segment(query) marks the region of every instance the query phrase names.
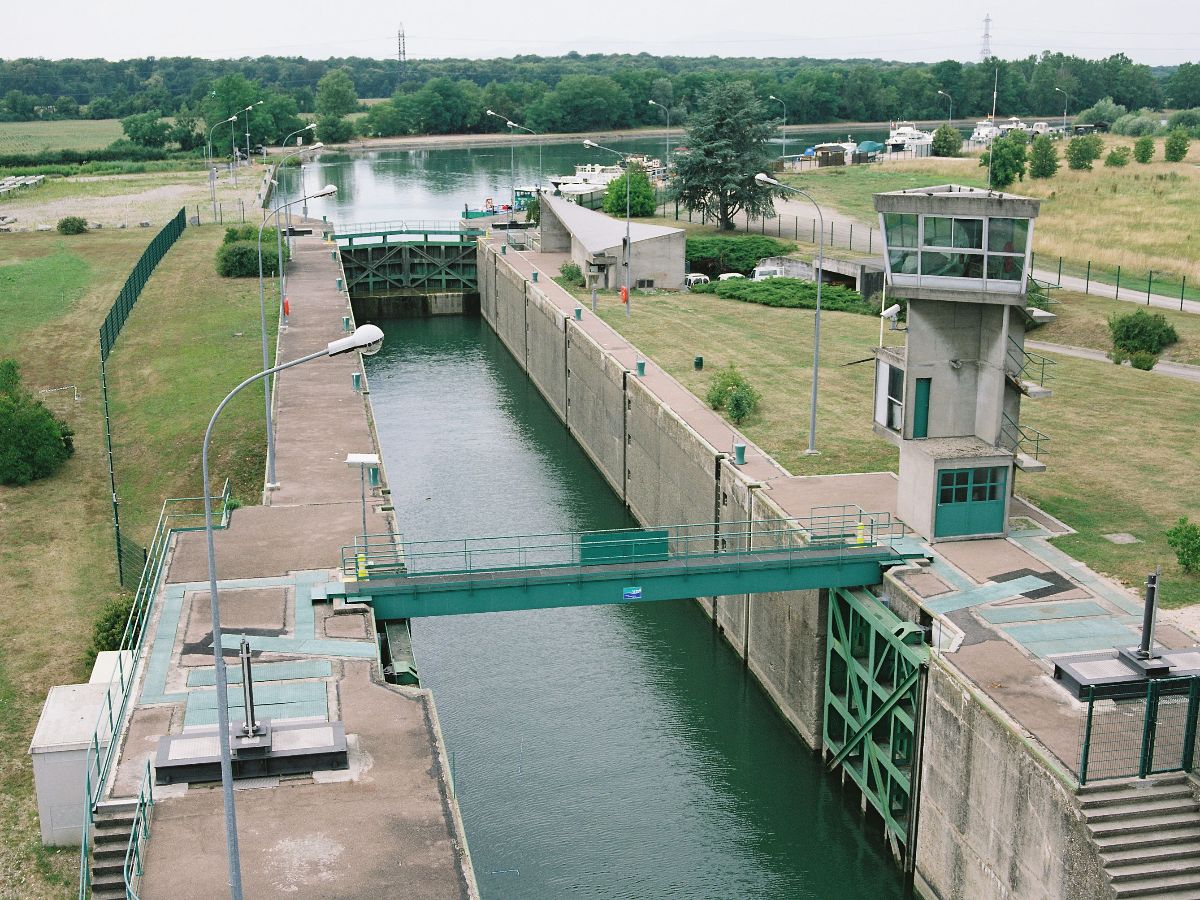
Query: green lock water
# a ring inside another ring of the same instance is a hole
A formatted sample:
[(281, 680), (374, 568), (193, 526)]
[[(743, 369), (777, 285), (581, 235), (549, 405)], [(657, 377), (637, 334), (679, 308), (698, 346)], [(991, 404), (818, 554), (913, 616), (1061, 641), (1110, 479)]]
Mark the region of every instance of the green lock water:
[[(412, 627), (422, 683), (434, 691), (478, 882), (486, 900), (558, 900), (562, 898), (711, 898), (885, 900), (902, 897), (901, 877), (879, 837), (879, 821), (861, 816), (853, 790), (842, 793), (804, 744), (796, 738), (695, 603), (684, 601), (415, 620)], [(389, 323), (382, 353), (368, 360), (372, 399), (400, 530), (413, 540), (625, 527), (635, 523), (489, 328), (479, 318), (447, 317)]]

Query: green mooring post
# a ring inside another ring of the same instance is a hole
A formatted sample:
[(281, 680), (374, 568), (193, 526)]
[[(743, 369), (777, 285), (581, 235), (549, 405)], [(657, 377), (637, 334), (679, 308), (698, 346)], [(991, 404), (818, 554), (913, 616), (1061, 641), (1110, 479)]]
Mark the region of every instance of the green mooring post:
[(539, 277), (539, 272), (536, 270), (532, 270), (532, 282), (537, 284)]
[(337, 259), (337, 254), (336, 250), (331, 250), (331, 260), (336, 261)]
[(343, 280), (340, 276), (336, 280), (336, 286), (338, 291), (341, 292), (343, 289)]
[(362, 377), (360, 372), (352, 372), (352, 388), (356, 393), (361, 392), (362, 382)]
[(583, 311), (582, 307), (578, 305), (574, 307), (574, 318), (577, 322), (581, 320)]
[(704, 359), (702, 355), (698, 355), (694, 357), (694, 361), (693, 363), (695, 371), (699, 371), (703, 370), (704, 363)]
[(351, 332), (351, 316), (342, 316), (342, 326), (344, 332)]
[(734, 461), (735, 465), (740, 466), (745, 464), (745, 457), (746, 445), (742, 443), (734, 443), (733, 447), (734, 451)]
[(507, 255), (507, 245), (505, 245), (507, 244), (501, 245), (501, 255)]
[(639, 359), (636, 362), (636, 372), (638, 377), (642, 377), (645, 375), (646, 361)]

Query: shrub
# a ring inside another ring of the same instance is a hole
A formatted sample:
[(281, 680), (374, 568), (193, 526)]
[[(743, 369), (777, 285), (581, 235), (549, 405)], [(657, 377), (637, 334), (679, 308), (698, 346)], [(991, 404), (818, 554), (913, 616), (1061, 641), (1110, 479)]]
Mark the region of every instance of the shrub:
[(1097, 135), (1090, 135), (1074, 137), (1068, 143), (1065, 153), (1069, 168), (1076, 171), (1091, 170), (1093, 162), (1099, 158), (1103, 150), (1103, 140)]
[(1027, 159), (1027, 137), (1023, 131), (1015, 130), (1000, 138), (994, 139), (989, 149), (980, 157), (980, 166), (989, 169), (991, 187), (1003, 190), (1010, 186), (1019, 179), (1023, 181)]
[(657, 207), (655, 191), (645, 171), (641, 166), (635, 164), (629, 166), (626, 173), (608, 183), (603, 203), (603, 211), (613, 217), (624, 217), (627, 211), (626, 178), (629, 182), (628, 210), (631, 217), (645, 217), (654, 215)]
[(92, 640), (88, 655), (88, 662), (93, 663), (97, 653), (122, 649), (121, 645), (133, 605), (133, 595), (125, 594), (109, 599), (102, 608), (93, 625)]
[(1173, 130), (1178, 128), (1195, 131), (1200, 128), (1200, 107), (1175, 111), (1167, 120), (1167, 128)]
[(1115, 314), (1107, 321), (1115, 350), (1121, 351), (1129, 357), (1136, 353), (1160, 354), (1166, 347), (1178, 341), (1178, 334), (1162, 313), (1151, 313), (1141, 309), (1125, 314)]
[(318, 127), (316, 133), (317, 139), (326, 143), (341, 143), (351, 140), (355, 134), (353, 124), (349, 119), (333, 116), (323, 116), (317, 119)]
[(1136, 351), (1129, 354), (1128, 358), (1132, 367), (1144, 371), (1148, 371), (1152, 370), (1158, 361), (1158, 355), (1156, 354), (1144, 351)]
[(1029, 173), (1031, 178), (1046, 178), (1053, 177), (1057, 172), (1059, 164), (1056, 148), (1048, 135), (1039, 135), (1033, 140), (1030, 156)]
[(733, 237), (706, 237), (688, 238), (686, 242), (686, 259), (690, 266), (689, 271), (698, 272), (714, 276), (727, 272), (738, 272), (748, 275), (762, 258), (785, 255), (794, 248), (795, 244), (761, 236), (748, 235)]
[(571, 261), (567, 261), (562, 264), (560, 268), (560, 277), (558, 280), (565, 286), (583, 287), (586, 283), (581, 268), (575, 263)]
[(1123, 167), (1127, 165), (1130, 160), (1131, 155), (1131, 151), (1129, 147), (1122, 146), (1113, 148), (1106, 157), (1104, 163), (1105, 167)]
[(963, 139), (961, 131), (948, 124), (939, 127), (934, 133), (932, 140), (932, 152), (935, 157), (953, 157), (958, 155), (961, 150)]
[(1166, 532), (1168, 546), (1175, 551), (1178, 563), (1186, 574), (1200, 574), (1200, 524), (1190, 522), (1187, 517), (1182, 517), (1173, 527)]
[(1114, 133), (1129, 136), (1154, 135), (1160, 127), (1160, 116), (1147, 109), (1143, 109), (1136, 113), (1129, 113), (1119, 118), (1112, 124), (1111, 129)]
[(734, 386), (728, 393), (725, 404), (725, 410), (733, 423), (740, 426), (743, 422), (757, 410), (761, 397), (755, 389), (746, 382)]
[[(229, 233), (239, 229), (229, 228), (226, 232), (226, 242), (217, 248), (217, 274), (225, 278), (249, 278), (258, 276), (258, 229), (254, 228), (254, 240), (248, 240), (235, 236), (229, 239)], [(275, 276), (278, 271), (278, 250), (275, 237), (275, 228), (263, 231), (263, 275)], [(283, 260), (287, 263), (288, 247), (283, 245)]]
[(1078, 123), (1109, 126), (1114, 123), (1127, 113), (1126, 107), (1114, 102), (1112, 97), (1104, 97), (1091, 107), (1080, 112), (1074, 120)]
[[(795, 309), (799, 308), (814, 309), (816, 304), (816, 282), (790, 278), (773, 278), (758, 282), (743, 279), (711, 282), (705, 285), (696, 285), (691, 288), (693, 293), (712, 293), (724, 299), (732, 299), (774, 307)], [(822, 310), (848, 312), (874, 316), (879, 314), (878, 306), (863, 299), (858, 292), (840, 285), (824, 284), (822, 291)]]
[(1164, 158), (1169, 162), (1182, 162), (1187, 154), (1190, 141), (1187, 132), (1181, 128), (1176, 128), (1169, 133), (1164, 145)]
[(56, 417), (21, 384), (17, 362), (10, 360), (0, 360), (0, 485), (25, 485), (35, 480), (54, 474), (74, 452), (73, 432), (67, 424)]
[(713, 410), (719, 410), (725, 407), (732, 392), (737, 389), (749, 386), (744, 376), (738, 371), (734, 365), (730, 364), (729, 366), (716, 372), (710, 382), (705, 394), (705, 401)]
[(57, 224), (57, 230), (60, 234), (67, 235), (76, 235), (88, 232), (88, 225), (85, 218), (77, 216), (68, 216), (60, 219)]
[(1133, 157), (1138, 163), (1145, 164), (1149, 163), (1153, 159), (1155, 148), (1154, 138), (1148, 135), (1139, 138), (1135, 143), (1133, 149)]
[(534, 225), (540, 225), (540, 201), (536, 196), (527, 202), (525, 209), (525, 217), (527, 222)]

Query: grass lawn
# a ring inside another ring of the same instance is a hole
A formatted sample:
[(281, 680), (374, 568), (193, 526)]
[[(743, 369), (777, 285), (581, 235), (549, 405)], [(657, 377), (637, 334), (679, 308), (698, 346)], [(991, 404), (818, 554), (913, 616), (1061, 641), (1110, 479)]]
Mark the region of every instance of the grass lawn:
[(45, 151), (70, 150), (93, 150), (106, 147), (113, 142), (125, 136), (119, 119), (100, 120), (70, 120), (15, 122), (0, 122), (0, 155), (15, 154), (33, 154)]
[[(1079, 347), (1090, 348), (1108, 352), (1112, 347), (1111, 337), (1107, 324), (1109, 317), (1115, 314), (1124, 315), (1137, 310), (1137, 306), (1128, 302), (1071, 292), (1055, 291), (1053, 296), (1061, 302), (1050, 308), (1058, 316), (1057, 320), (1030, 333), (1030, 339)], [(1161, 359), (1200, 366), (1200, 316), (1190, 313), (1152, 308), (1150, 312), (1163, 314), (1176, 330), (1181, 340), (1165, 349)]]
[[(76, 432), (76, 454), (56, 477), (21, 488), (0, 487), (0, 592), (10, 600), (0, 606), (0, 891), (5, 899), (74, 897), (79, 857), (72, 850), (50, 851), (41, 848), (27, 747), (49, 686), (87, 679), (84, 659), (96, 613), (117, 592), (98, 380), (97, 329), (154, 230), (106, 231), (71, 237), (40, 233), (0, 235), (0, 254), (23, 271), (21, 300), (4, 309), (0, 356), (16, 356), (31, 390), (75, 384), (83, 398), (76, 404), (67, 391), (51, 395), (46, 404), (69, 420)], [(132, 313), (109, 361), (110, 395), (115, 415), (115, 451), (124, 519), (136, 539), (147, 540), (164, 497), (199, 493), (199, 445), (208, 416), (230, 386), (259, 366), (257, 282), (218, 279), (211, 263), (221, 230), (189, 228), (161, 263)], [(245, 402), (230, 406), (214, 443), (216, 476), (235, 475), (242, 498), (256, 497), (263, 461), (261, 396), (249, 392)], [(75, 291), (61, 291), (58, 269), (73, 272)]]
[[(1099, 570), (1135, 586), (1160, 562), (1164, 568), (1162, 598), (1167, 606), (1200, 602), (1200, 577), (1183, 575), (1165, 541), (1164, 531), (1180, 517), (1200, 510), (1200, 444), (1194, 438), (1200, 423), (1200, 391), (1191, 385), (1172, 385), (1161, 376), (1106, 364), (1060, 357), (1052, 383), (1054, 397), (1023, 404), (1023, 420), (1053, 436), (1047, 474), (1019, 476), (1016, 490), (1082, 533), (1057, 540), (1060, 547)], [(747, 434), (795, 474), (896, 470), (897, 450), (872, 434), (873, 364), (866, 362), (878, 340), (878, 319), (844, 313), (825, 313), (822, 318), (821, 385), (817, 434), (818, 458), (803, 456), (807, 440), (813, 318), (811, 312), (770, 308), (704, 295), (678, 295), (639, 298), (633, 319), (627, 321), (619, 304), (606, 296), (600, 315), (695, 393), (702, 395), (714, 370), (733, 361), (764, 396), (760, 411), (743, 426)], [(1129, 531), (1144, 543), (1111, 545), (1102, 534)], [(705, 371), (697, 374), (691, 367), (694, 355), (705, 356)]]

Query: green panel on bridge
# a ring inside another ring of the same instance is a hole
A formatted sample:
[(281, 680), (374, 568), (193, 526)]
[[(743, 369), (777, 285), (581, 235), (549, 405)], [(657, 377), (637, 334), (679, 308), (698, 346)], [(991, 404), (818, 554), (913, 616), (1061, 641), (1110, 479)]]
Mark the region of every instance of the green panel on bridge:
[(582, 566), (633, 561), (660, 561), (668, 559), (668, 530), (630, 529), (629, 530), (587, 533), (580, 535), (580, 558)]
[(473, 293), (478, 291), (475, 242), (404, 241), (391, 243), (340, 246), (339, 251), (346, 278), (346, 286), (352, 298), (394, 294)]

